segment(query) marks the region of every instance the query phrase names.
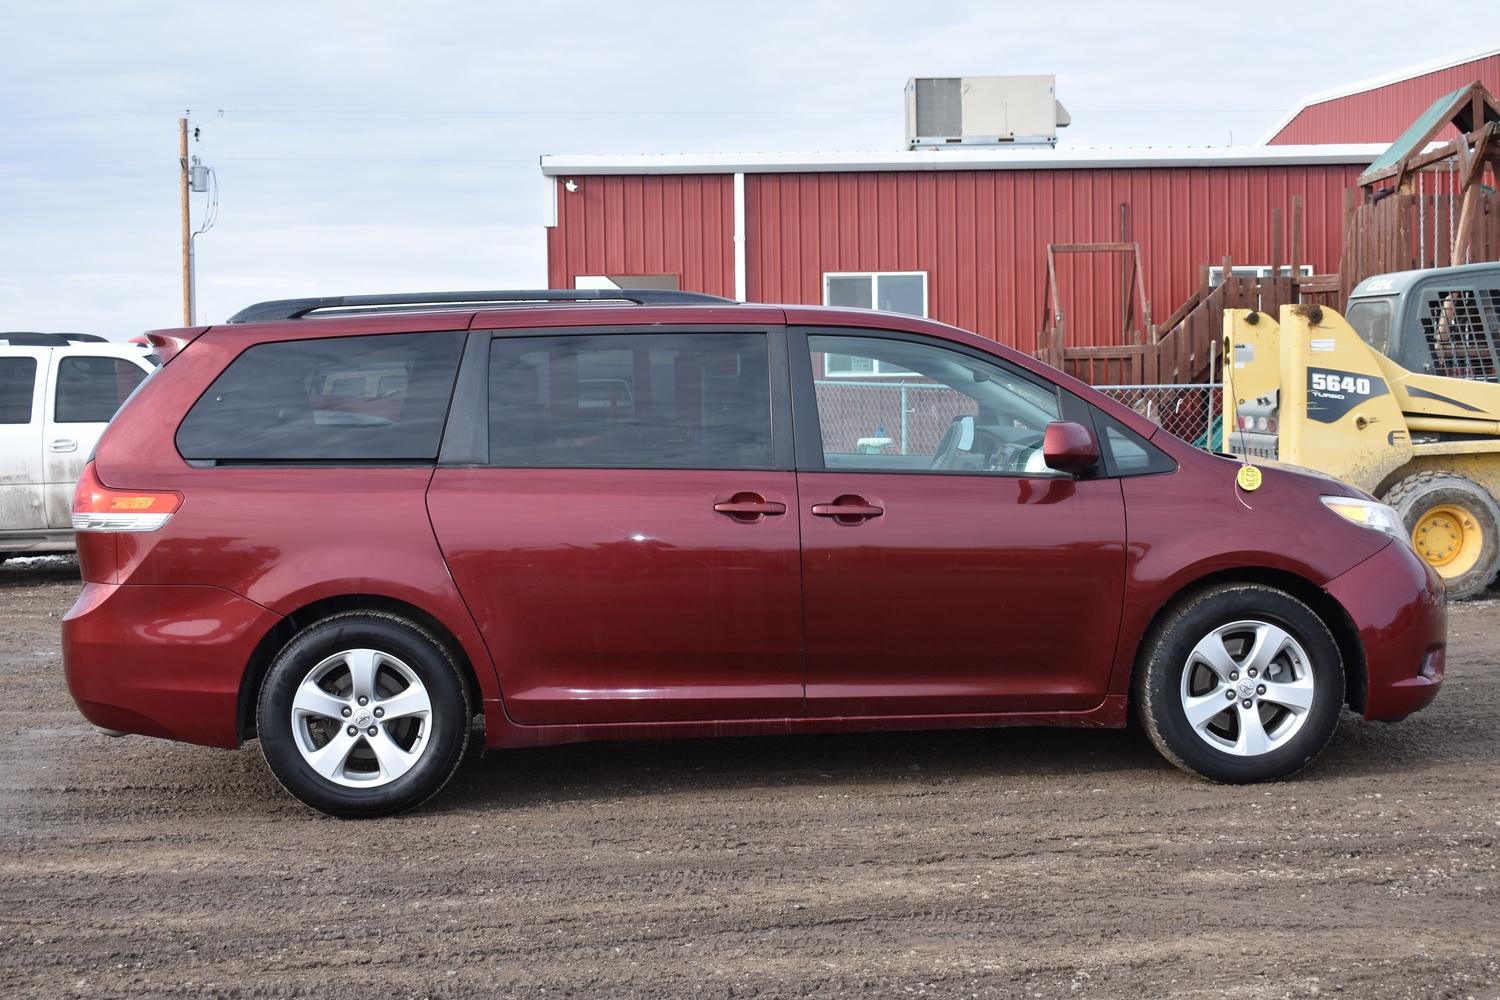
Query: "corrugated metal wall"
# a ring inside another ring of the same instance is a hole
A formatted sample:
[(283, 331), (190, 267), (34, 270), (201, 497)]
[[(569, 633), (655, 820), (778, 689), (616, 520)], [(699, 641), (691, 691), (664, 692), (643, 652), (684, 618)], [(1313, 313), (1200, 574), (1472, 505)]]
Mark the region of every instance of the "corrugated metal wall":
[(1437, 99), (1477, 80), (1481, 81), (1492, 94), (1500, 92), (1500, 55), (1495, 55), (1355, 94), (1312, 105), (1302, 110), (1270, 140), (1271, 144), (1392, 142)]
[(733, 215), (733, 183), (730, 175), (655, 175), (651, 176), (598, 176), (574, 178), (579, 190), (568, 192), (557, 182), (557, 225), (548, 230), (548, 287), (572, 288), (578, 275), (639, 274), (678, 274), (681, 288), (734, 296)]
[[(1341, 250), (1344, 191), (1360, 172), (1355, 166), (1271, 167), (766, 174), (746, 177), (747, 296), (751, 301), (821, 303), (825, 271), (928, 271), (930, 316), (1031, 352), (1042, 319), (1046, 244), (1114, 241), (1120, 237), (1120, 204), (1129, 206), (1131, 236), (1142, 244), (1146, 282), (1154, 319), (1163, 320), (1197, 288), (1200, 266), (1219, 263), (1226, 253), (1242, 265), (1271, 263), (1271, 208), (1280, 206), (1289, 221), (1292, 194), (1304, 196), (1304, 260), (1321, 273), (1337, 269)], [(733, 296), (732, 177), (731, 176), (578, 177), (579, 192), (559, 192), (558, 225), (549, 232), (549, 280), (554, 287), (572, 287), (577, 274), (680, 273), (683, 288)], [(1069, 345), (1082, 346), (1120, 343), (1122, 323), (1120, 259), (1094, 255), (1064, 259), (1059, 269)], [(1290, 257), (1290, 238), (1285, 237), (1281, 253)]]
[[(1219, 263), (1226, 253), (1241, 265), (1271, 263), (1271, 209), (1279, 205), (1288, 219), (1292, 194), (1303, 194), (1305, 223), (1304, 261), (1320, 272), (1336, 269), (1341, 251), (1344, 190), (1358, 174), (1357, 166), (1322, 166), (831, 174), (770, 174), (747, 177), (748, 298), (758, 301), (816, 303), (822, 300), (822, 274), (831, 271), (917, 270), (929, 272), (929, 315), (1030, 352), (1042, 319), (1046, 245), (1050, 244), (1118, 241), (1121, 203), (1128, 205), (1131, 237), (1141, 243), (1148, 296), (1154, 318), (1163, 320), (1197, 288), (1201, 265)], [(1122, 330), (1121, 260), (1113, 255), (1060, 258), (1059, 280), (1070, 345), (1119, 344)], [(1282, 257), (1290, 257), (1290, 240), (1283, 237)]]

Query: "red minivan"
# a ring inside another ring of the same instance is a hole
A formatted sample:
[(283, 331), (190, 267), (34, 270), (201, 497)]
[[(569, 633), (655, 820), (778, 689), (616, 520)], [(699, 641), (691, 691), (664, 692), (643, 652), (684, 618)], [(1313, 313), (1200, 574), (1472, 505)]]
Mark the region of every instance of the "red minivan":
[(1201, 452), (1084, 384), (995, 343), (928, 320), (885, 312), (746, 304), (689, 293), (626, 290), (363, 296), (261, 303), (220, 326), (151, 334), (165, 362), (118, 413), (79, 484), (74, 516), (84, 587), (62, 628), (67, 680), (82, 714), (99, 728), (230, 748), (256, 737), (273, 773), (292, 794), (327, 814), (368, 817), (411, 807), (434, 795), (457, 769), (472, 735), (497, 748), (591, 740), (1015, 725), (1123, 726), (1131, 710), (1169, 761), (1214, 781), (1249, 782), (1290, 775), (1326, 746), (1344, 704), (1372, 720), (1398, 720), (1433, 700), (1444, 672), (1445, 610), (1441, 581), (1412, 551), (1397, 515), (1353, 488), (1315, 474), (1268, 467), (1257, 489), (1242, 488), (1237, 461)]

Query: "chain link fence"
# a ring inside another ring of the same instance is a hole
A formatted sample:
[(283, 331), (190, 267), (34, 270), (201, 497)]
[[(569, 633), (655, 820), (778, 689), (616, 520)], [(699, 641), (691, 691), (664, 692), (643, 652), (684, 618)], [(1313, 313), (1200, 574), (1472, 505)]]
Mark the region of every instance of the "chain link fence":
[(936, 452), (938, 442), (954, 418), (965, 415), (978, 416), (976, 400), (952, 388), (938, 384), (897, 381), (857, 381), (845, 379), (816, 380), (818, 410), (824, 444), (831, 451), (853, 454), (861, 451), (892, 454), (930, 455)]
[(1222, 384), (1174, 384), (1095, 386), (1097, 390), (1114, 398), (1178, 437), (1207, 450), (1214, 450), (1220, 437)]
[[(956, 417), (979, 415), (975, 399), (947, 386), (899, 380), (820, 379), (815, 382), (823, 441), (829, 450), (850, 454), (861, 452), (927, 456), (934, 453), (942, 435)], [(1193, 384), (1185, 385), (1135, 385), (1095, 387), (1197, 447), (1209, 447), (1211, 429), (1217, 437), (1222, 389), (1220, 384)]]

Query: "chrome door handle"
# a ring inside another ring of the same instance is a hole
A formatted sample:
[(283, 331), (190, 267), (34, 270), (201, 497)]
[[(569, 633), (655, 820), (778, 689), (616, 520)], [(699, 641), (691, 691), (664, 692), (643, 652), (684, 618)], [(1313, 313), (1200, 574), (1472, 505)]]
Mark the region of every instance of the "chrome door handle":
[(58, 453), (68, 453), (76, 451), (77, 447), (77, 440), (70, 438), (56, 438), (51, 441), (49, 445), (49, 450)]

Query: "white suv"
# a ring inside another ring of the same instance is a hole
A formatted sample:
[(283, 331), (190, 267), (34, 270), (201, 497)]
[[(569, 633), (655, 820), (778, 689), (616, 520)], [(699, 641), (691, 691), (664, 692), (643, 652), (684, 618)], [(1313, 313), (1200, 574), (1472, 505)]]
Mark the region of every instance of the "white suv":
[(73, 551), (71, 512), (75, 483), (94, 445), (119, 406), (153, 369), (158, 361), (139, 345), (110, 343), (78, 335), (0, 332), (0, 562), (14, 555)]

